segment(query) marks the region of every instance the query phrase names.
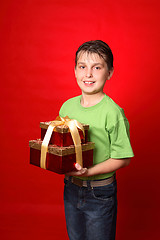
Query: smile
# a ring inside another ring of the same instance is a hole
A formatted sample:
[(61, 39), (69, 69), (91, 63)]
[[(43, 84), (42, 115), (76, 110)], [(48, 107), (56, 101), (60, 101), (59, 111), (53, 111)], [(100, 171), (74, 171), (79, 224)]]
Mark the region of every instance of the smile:
[(85, 84), (92, 84), (96, 82), (93, 81), (84, 81)]

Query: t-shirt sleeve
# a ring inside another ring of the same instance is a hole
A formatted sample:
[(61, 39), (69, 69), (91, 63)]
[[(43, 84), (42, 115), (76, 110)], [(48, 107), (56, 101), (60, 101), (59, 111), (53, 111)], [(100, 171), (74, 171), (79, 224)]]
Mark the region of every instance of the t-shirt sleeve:
[(63, 104), (60, 109), (59, 114), (60, 117), (65, 117), (65, 104)]
[(59, 116), (63, 117), (63, 115), (62, 106), (59, 112)]
[(62, 117), (67, 117), (65, 116), (71, 117), (67, 115), (71, 112), (72, 108), (72, 106), (71, 99), (70, 99), (68, 100), (62, 104), (62, 105), (59, 112), (59, 116)]
[(117, 123), (113, 125), (111, 129), (109, 130), (110, 144), (110, 157), (113, 158), (117, 159), (120, 158), (129, 158), (134, 156), (130, 142), (129, 128), (129, 124), (127, 119), (123, 118), (125, 119), (120, 119)]

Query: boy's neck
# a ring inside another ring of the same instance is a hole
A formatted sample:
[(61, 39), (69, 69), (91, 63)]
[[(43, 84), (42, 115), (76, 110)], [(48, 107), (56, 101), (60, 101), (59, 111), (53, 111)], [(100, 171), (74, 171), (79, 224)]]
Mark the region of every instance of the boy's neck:
[(104, 92), (96, 94), (89, 95), (89, 94), (87, 95), (82, 93), (81, 104), (83, 107), (90, 107), (95, 105), (99, 103), (103, 98), (105, 94), (104, 93)]

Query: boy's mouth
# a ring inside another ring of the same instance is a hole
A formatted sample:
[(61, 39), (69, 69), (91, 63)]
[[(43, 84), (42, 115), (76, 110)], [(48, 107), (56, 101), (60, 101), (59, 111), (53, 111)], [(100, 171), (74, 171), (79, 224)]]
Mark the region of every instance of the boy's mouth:
[(84, 81), (84, 84), (89, 84), (90, 85), (96, 82), (92, 81)]

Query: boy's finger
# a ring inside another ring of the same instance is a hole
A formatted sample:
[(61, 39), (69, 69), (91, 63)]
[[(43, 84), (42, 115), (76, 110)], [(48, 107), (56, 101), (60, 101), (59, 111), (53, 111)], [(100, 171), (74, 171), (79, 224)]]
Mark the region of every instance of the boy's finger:
[(77, 163), (76, 162), (75, 167), (77, 170), (81, 170), (83, 168)]
[(82, 168), (81, 170), (81, 174), (84, 174), (87, 170), (87, 168)]

